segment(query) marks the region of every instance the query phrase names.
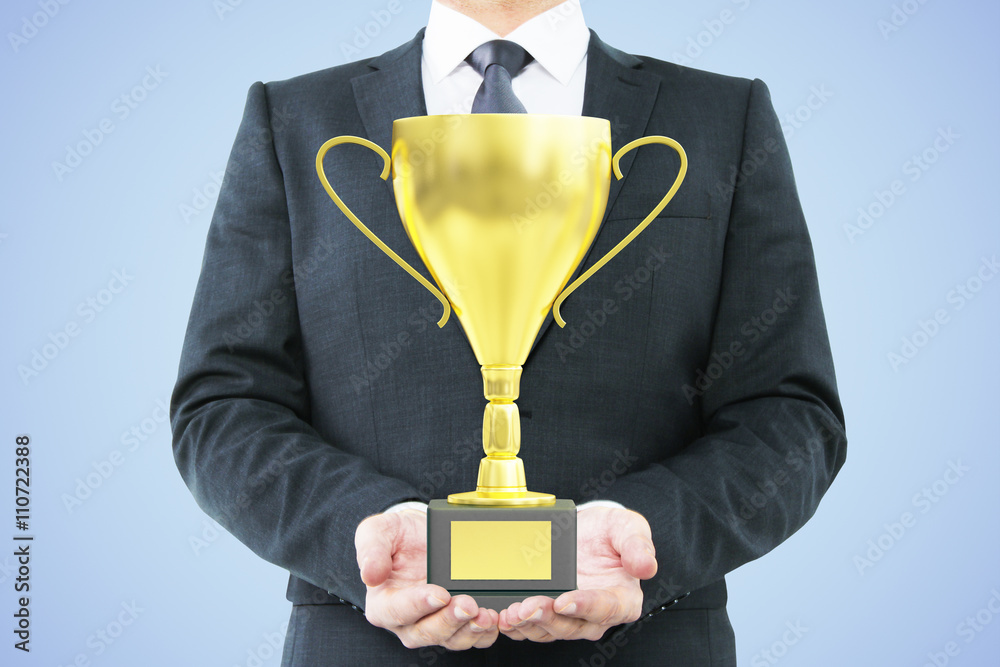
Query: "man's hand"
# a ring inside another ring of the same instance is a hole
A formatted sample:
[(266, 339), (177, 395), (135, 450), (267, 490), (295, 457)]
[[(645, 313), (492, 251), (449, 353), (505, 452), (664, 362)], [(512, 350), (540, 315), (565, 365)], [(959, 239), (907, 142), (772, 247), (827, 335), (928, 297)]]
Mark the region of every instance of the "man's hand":
[(591, 507), (578, 512), (577, 521), (578, 552), (577, 557), (577, 590), (565, 593), (554, 600), (544, 596), (531, 597), (500, 612), (498, 629), (512, 639), (548, 642), (559, 639), (576, 639), (599, 640), (609, 627), (637, 620), (640, 616), (643, 596), (638, 582), (656, 575), (657, 564), (649, 525), (643, 516), (630, 510), (605, 507)]
[(362, 579), (367, 586), (365, 613), (368, 622), (395, 633), (407, 648), (437, 645), (453, 650), (488, 647), (494, 643), (498, 635), (498, 612), (479, 608), (471, 596), (462, 595), (452, 598), (446, 589), (426, 582), (426, 515), (413, 509), (367, 517), (357, 528), (355, 538), (357, 557)]

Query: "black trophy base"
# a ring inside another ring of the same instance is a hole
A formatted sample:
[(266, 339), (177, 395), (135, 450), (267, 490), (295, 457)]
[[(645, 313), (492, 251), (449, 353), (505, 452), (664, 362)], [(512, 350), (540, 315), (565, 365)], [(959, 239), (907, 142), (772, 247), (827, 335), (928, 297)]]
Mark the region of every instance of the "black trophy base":
[(466, 594), (472, 596), (480, 607), (499, 611), (532, 596), (545, 595), (553, 598), (576, 588), (576, 507), (572, 500), (559, 499), (550, 505), (521, 507), (462, 505), (440, 500), (430, 500), (427, 519), (428, 583), (442, 586), (453, 595)]

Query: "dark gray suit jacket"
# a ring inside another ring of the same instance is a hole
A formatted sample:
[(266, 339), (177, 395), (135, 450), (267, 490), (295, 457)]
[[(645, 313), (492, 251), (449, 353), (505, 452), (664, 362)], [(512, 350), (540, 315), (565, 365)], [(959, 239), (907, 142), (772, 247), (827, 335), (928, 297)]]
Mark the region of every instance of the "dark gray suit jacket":
[[(660, 573), (644, 585), (646, 613), (692, 590), (676, 608), (725, 608), (725, 574), (774, 548), (808, 521), (845, 459), (846, 439), (811, 248), (782, 134), (764, 83), (711, 74), (617, 51), (592, 35), (583, 114), (611, 120), (614, 150), (635, 138), (659, 133), (680, 141), (690, 158), (689, 173), (676, 198), (636, 241), (566, 300), (566, 330), (546, 322), (524, 367), (521, 399), (523, 449), (529, 487), (576, 500), (612, 499), (644, 515), (652, 528)], [(291, 572), (288, 597), (293, 603), (365, 603), (355, 555), (354, 532), (361, 519), (406, 499), (428, 500), (476, 488), (483, 399), (480, 369), (457, 320), (440, 330), (433, 324), (442, 311), (434, 298), (357, 231), (326, 196), (313, 168), (316, 151), (327, 138), (347, 134), (364, 136), (389, 150), (393, 119), (425, 114), (420, 74), (421, 32), (413, 41), (379, 57), (251, 88), (209, 232), (171, 407), (176, 463), (202, 508), (259, 555)], [(379, 180), (380, 159), (360, 146), (340, 146), (329, 152), (324, 165), (331, 183), (372, 231), (430, 279), (399, 222), (390, 184)], [(656, 204), (674, 179), (678, 160), (666, 147), (643, 147), (623, 159), (624, 181), (613, 183), (606, 217), (581, 271), (618, 243)]]

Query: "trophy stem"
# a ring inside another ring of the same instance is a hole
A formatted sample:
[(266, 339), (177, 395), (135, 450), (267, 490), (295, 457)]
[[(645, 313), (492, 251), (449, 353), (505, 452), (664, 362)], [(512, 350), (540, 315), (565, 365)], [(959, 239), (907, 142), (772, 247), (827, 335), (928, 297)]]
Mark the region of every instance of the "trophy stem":
[(485, 409), (483, 424), (483, 446), (487, 457), (481, 460), (477, 487), (477, 491), (449, 495), (448, 502), (458, 504), (491, 505), (542, 505), (555, 503), (555, 496), (551, 494), (531, 492), (527, 491), (523, 462), (517, 457), (520, 447), (520, 423), (519, 412), (515, 401), (519, 395), (519, 387), (522, 366), (483, 366), (484, 394), (489, 401)]

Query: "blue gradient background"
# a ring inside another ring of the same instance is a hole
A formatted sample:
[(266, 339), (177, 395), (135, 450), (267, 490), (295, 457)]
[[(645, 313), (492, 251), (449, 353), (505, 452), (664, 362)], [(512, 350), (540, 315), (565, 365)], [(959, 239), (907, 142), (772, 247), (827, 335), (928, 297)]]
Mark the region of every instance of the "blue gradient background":
[[(383, 52), (410, 38), (426, 22), (429, 0), (401, 0), (402, 10), (350, 59), (342, 50), (388, 1), (245, 0), (220, 15), (212, 0), (178, 0), (172, 3), (70, 2), (16, 50), (8, 37), (40, 10), (38, 1), (8, 0), (0, 10), (4, 153), (0, 255), (3, 312), (0, 419), (1, 545), (13, 545), (13, 442), (18, 433), (32, 436), (32, 653), (13, 651), (13, 546), (0, 546), (0, 662), (6, 665), (68, 665), (81, 654), (94, 665), (277, 665), (286, 616), (285, 574), (206, 522), (173, 466), (168, 425), (155, 420), (172, 387), (214, 198), (211, 174), (223, 171), (251, 82), (280, 79)], [(998, 341), (1000, 280), (992, 280), (959, 311), (947, 296), (1000, 250), (996, 205), (1000, 76), (999, 6), (991, 2), (927, 2), (888, 38), (877, 27), (893, 13), (893, 2), (801, 3), (788, 0), (687, 3), (584, 0), (587, 21), (607, 42), (629, 51), (675, 61), (725, 8), (735, 17), (717, 37), (705, 31), (693, 67), (767, 81), (779, 116), (796, 112), (816, 86), (833, 92), (788, 139), (813, 240), (850, 439), (848, 462), (812, 521), (778, 549), (730, 576), (731, 608), (741, 665), (924, 665), (951, 640), (959, 650), (948, 665), (1000, 665), (1000, 617), (968, 637), (956, 627), (1000, 594)], [(116, 127), (77, 168), (58, 180), (51, 165), (105, 117)], [(940, 308), (951, 318), (910, 362), (894, 370), (886, 358)], [(853, 244), (843, 229), (898, 178), (907, 190)], [(72, 320), (81, 329), (44, 369), (25, 383), (17, 370)], [(117, 449), (125, 461), (81, 504), (68, 511), (62, 498)], [(879, 560), (860, 574), (855, 561), (907, 510), (917, 519)], [(915, 183), (903, 168), (947, 127), (960, 136)], [(123, 120), (111, 105), (158, 65), (168, 76)], [(134, 278), (91, 322), (76, 309), (123, 269)], [(952, 460), (971, 468), (924, 514), (912, 498), (941, 478)], [(143, 611), (109, 646), (95, 639), (133, 601)], [(131, 452), (121, 435), (144, 422), (149, 435)], [(186, 222), (179, 206), (208, 205)], [(786, 622), (808, 628), (799, 639), (786, 634)]]

